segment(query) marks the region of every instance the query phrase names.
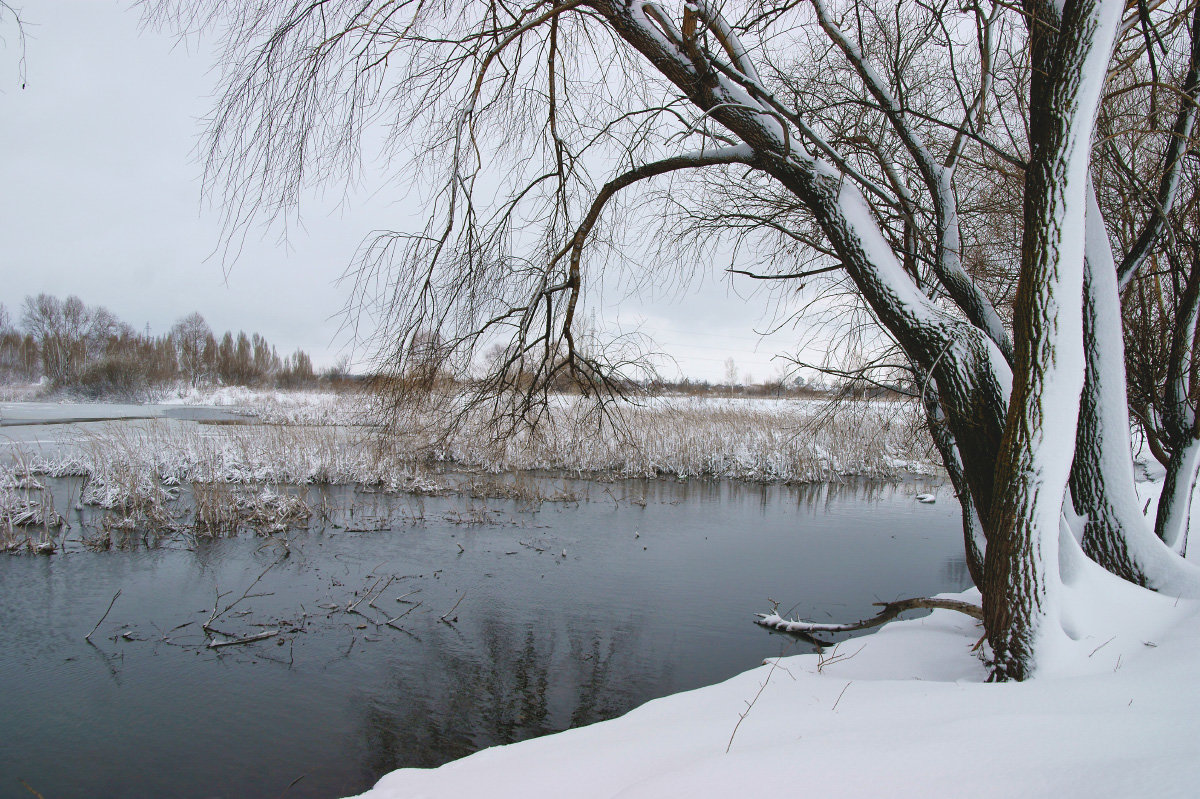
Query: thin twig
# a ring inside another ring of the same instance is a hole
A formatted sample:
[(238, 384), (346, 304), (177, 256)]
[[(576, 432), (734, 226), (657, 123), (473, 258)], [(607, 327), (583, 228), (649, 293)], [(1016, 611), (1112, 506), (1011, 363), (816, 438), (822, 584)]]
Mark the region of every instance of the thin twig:
[(415, 604), (411, 601), (406, 600), (405, 598), (421, 591), (420, 587), (400, 596), (394, 601), (401, 602), (408, 604)]
[(296, 778), (285, 788), (284, 793), (286, 793), (294, 786), (306, 777), (306, 774), (302, 774)]
[(466, 593), (465, 590), (456, 602), (453, 607), (439, 618), (439, 620), (448, 624), (452, 622), (447, 621), (447, 617), (451, 615), (459, 605), (465, 597)]
[(114, 595), (107, 609), (100, 619), (92, 629), (84, 638), (90, 642), (90, 638), (104, 621), (114, 605), (121, 593), (121, 589), (118, 589)]
[(19, 778), (19, 780), (24, 787), (31, 793), (39, 799), (44, 799), (43, 795), (32, 787), (23, 779)]
[(779, 666), (780, 657), (776, 657), (772, 662), (772, 666), (763, 682), (760, 685), (758, 690), (755, 695), (747, 704), (747, 709), (743, 712), (739, 714), (739, 718), (733, 730), (725, 751), (727, 755), (730, 752), (734, 738), (743, 720), (747, 717), (769, 682), (772, 675)]
[(227, 605), (218, 612), (217, 608), (221, 598), (232, 592), (219, 593), (214, 601), (214, 607), (207, 622), (201, 626), (207, 632), (212, 632), (212, 623), (246, 599), (263, 597), (272, 595), (272, 593), (256, 594), (249, 593), (275, 565), (281, 561), (277, 560), (265, 568), (247, 588), (245, 592), (238, 599)]
[(847, 683), (840, 693), (831, 710), (831, 711), (835, 711), (842, 697), (848, 688), (852, 683), (852, 681)]
[(378, 610), (382, 610), (374, 604), (375, 599), (378, 599), (387, 589), (396, 578), (392, 575), (382, 588), (375, 594), (374, 598), (368, 600), (368, 605)]

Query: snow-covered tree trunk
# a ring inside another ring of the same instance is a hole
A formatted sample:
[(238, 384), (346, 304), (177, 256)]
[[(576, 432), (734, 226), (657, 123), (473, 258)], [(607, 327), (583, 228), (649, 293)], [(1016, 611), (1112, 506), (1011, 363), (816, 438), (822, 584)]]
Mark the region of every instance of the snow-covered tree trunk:
[(1200, 420), (1193, 405), (1195, 390), (1194, 386), (1197, 337), (1200, 332), (1200, 256), (1196, 256), (1182, 294), (1172, 336), (1161, 423), (1163, 440), (1169, 445), (1171, 452), (1156, 517), (1155, 532), (1170, 549), (1181, 556), (1186, 552), (1193, 491), (1200, 468)]
[(1123, 338), (1121, 334), (1121, 313), (1115, 265), (1101, 213), (1091, 191), (1086, 222), (1087, 248), (1084, 281), (1084, 338), (1086, 350), (1086, 376), (1081, 398), (1075, 454), (1070, 483), (1076, 511), (1086, 518), (1082, 541), (1085, 552), (1108, 570), (1142, 586), (1148, 585), (1146, 576), (1130, 548), (1130, 541), (1145, 525), (1135, 492), (1127, 407)]
[(1200, 474), (1200, 440), (1193, 438), (1184, 443), (1173, 455), (1167, 466), (1162, 493), (1156, 516), (1155, 531), (1159, 537), (1172, 551), (1181, 556), (1186, 554), (1193, 495), (1197, 479)]
[[(1086, 554), (1113, 573), (1139, 585), (1184, 596), (1195, 595), (1200, 584), (1200, 570), (1173, 553), (1152, 533), (1135, 492), (1129, 424), (1123, 337), (1121, 333), (1121, 311), (1116, 267), (1102, 217), (1093, 193), (1089, 198), (1084, 289), (1084, 337), (1087, 357), (1086, 378), (1081, 400), (1075, 455), (1070, 484), (1076, 511), (1086, 519), (1081, 543)], [(1193, 482), (1187, 482), (1189, 500)]]
[(1059, 575), (1059, 538), (1063, 507), (1074, 450), (1080, 398), (1085, 374), (1082, 307), (1086, 217), (1091, 137), (1113, 43), (1124, 6), (1115, 0), (1081, 0), (1058, 8), (1048, 4), (1026, 5), (1032, 11), (1031, 36), (1033, 67), (1030, 106), (1032, 156), (1026, 172), (1022, 264), (1015, 305), (1014, 326), (1015, 340), (1014, 379), (1004, 437), (999, 452), (982, 591), (986, 626), (993, 653), (993, 675), (997, 680), (1024, 679), (1036, 672), (1038, 656), (1063, 631), (1057, 623), (1062, 584)]

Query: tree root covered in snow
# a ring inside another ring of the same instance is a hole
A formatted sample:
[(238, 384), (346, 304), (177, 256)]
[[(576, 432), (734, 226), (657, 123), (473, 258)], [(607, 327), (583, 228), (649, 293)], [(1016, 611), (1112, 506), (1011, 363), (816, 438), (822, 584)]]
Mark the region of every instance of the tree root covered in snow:
[(903, 612), (919, 609), (946, 609), (960, 612), (982, 621), (983, 613), (981, 606), (959, 600), (930, 597), (924, 598), (919, 597), (874, 604), (883, 608), (875, 617), (850, 623), (823, 623), (800, 620), (787, 620), (774, 613), (758, 615), (755, 623), (770, 630), (797, 636), (822, 646), (827, 644), (813, 637), (813, 633), (845, 633), (880, 626), (894, 619)]

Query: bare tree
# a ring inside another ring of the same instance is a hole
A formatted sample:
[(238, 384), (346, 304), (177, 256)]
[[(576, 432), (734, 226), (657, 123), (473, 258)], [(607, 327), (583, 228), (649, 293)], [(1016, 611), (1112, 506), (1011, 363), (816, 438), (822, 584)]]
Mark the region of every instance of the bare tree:
[[(258, 218), (286, 219), (311, 180), (353, 180), (362, 173), (361, 133), (375, 119), (389, 126), (395, 152), (415, 153), (412, 177), (434, 187), (429, 225), (421, 232), (386, 233), (367, 242), (358, 261), (356, 310), (381, 320), (382, 341), (401, 373), (418, 337), (436, 334), (444, 368), (463, 373), (497, 342), (504, 347), (469, 400), (532, 422), (561, 374), (600, 396), (621, 388), (640, 362), (625, 349), (606, 352), (576, 337), (589, 293), (607, 263), (628, 270), (631, 285), (686, 281), (722, 245), (758, 257), (749, 277), (787, 287), (819, 282), (863, 312), (847, 332), (859, 348), (883, 350), (918, 386), (935, 440), (959, 493), (970, 568), (981, 590), (996, 679), (1023, 679), (1037, 672), (1040, 652), (1065, 636), (1062, 567), (1093, 559), (1133, 583), (1179, 595), (1200, 594), (1200, 575), (1147, 528), (1134, 502), (1119, 293), (1180, 221), (1174, 211), (1185, 160), (1194, 151), (1200, 6), (1192, 0), (1128, 4), (1121, 0), (892, 3), (791, 0), (747, 4), (702, 0), (666, 5), (640, 0), (481, 0), (460, 3), (342, 1), (154, 3), (151, 15), (189, 27), (222, 21), (224, 89), (207, 138), (208, 188), (225, 198), (232, 236)], [(1152, 206), (1135, 211), (1122, 238), (1103, 215), (1114, 203), (1100, 166), (1117, 161), (1110, 148), (1093, 149), (1102, 110), (1118, 100), (1146, 110), (1147, 148), (1137, 167), (1157, 189)], [(1133, 70), (1150, 73), (1151, 81), (1108, 81)], [(1062, 513), (1071, 500), (1087, 525)]]
[(194, 312), (174, 323), (170, 335), (176, 349), (178, 366), (183, 375), (193, 387), (198, 386), (204, 377), (210, 377), (205, 360), (205, 345), (212, 336), (211, 328), (198, 312)]
[(50, 380), (65, 374), (66, 353), (62, 337), (61, 303), (56, 297), (43, 293), (35, 297), (26, 297), (23, 306), (21, 324), (26, 333), (34, 338), (38, 345), (41, 355), (43, 372)]

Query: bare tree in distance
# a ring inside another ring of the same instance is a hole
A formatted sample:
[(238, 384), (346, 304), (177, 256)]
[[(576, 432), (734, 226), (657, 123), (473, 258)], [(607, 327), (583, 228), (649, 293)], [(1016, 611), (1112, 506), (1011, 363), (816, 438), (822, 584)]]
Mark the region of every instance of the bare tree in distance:
[(171, 329), (170, 335), (176, 350), (179, 369), (192, 387), (198, 386), (205, 377), (209, 376), (209, 371), (205, 356), (206, 343), (213, 337), (211, 328), (198, 312), (194, 312), (177, 321)]
[[(207, 189), (225, 200), (232, 237), (260, 218), (284, 220), (314, 181), (354, 181), (363, 174), (362, 133), (375, 122), (388, 129), (391, 156), (410, 156), (404, 175), (425, 191), (432, 211), (425, 230), (377, 234), (360, 252), (356, 310), (380, 320), (382, 341), (400, 373), (415, 336), (437, 334), (445, 370), (463, 373), (497, 342), (504, 347), (466, 402), (533, 422), (564, 373), (586, 393), (608, 396), (639, 376), (636, 352), (577, 339), (578, 325), (606, 265), (623, 268), (629, 287), (685, 284), (727, 246), (755, 263), (746, 276), (788, 289), (818, 283), (864, 308), (876, 332), (852, 331), (886, 341), (918, 390), (937, 446), (961, 500), (968, 563), (980, 590), (995, 680), (1024, 679), (1037, 673), (1042, 654), (1086, 633), (1066, 622), (1072, 603), (1089, 602), (1104, 581), (1080, 579), (1102, 566), (1135, 585), (1180, 596), (1200, 595), (1200, 572), (1146, 526), (1134, 494), (1120, 293), (1188, 222), (1175, 212), (1181, 181), (1196, 152), (1200, 6), (1193, 0), (1125, 4), (1124, 0), (896, 3), (801, 0), (760, 3), (575, 0), (444, 2), (151, 3), (150, 18), (188, 29), (221, 26), (223, 89), (207, 138)], [(1095, 148), (1107, 108), (1130, 103), (1143, 113), (1135, 131), (1114, 130)], [(1115, 195), (1114, 169), (1138, 175), (1136, 197)], [(1130, 207), (1127, 231), (1114, 228), (1112, 208)], [(1171, 355), (1191, 365), (1191, 346)]]

